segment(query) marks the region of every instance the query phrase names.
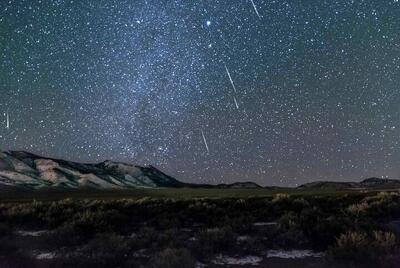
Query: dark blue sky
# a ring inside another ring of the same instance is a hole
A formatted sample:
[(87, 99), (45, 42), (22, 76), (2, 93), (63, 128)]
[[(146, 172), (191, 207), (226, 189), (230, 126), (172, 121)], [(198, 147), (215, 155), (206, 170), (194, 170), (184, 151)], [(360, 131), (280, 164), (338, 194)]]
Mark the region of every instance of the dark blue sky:
[[(363, 1), (254, 0), (250, 0), (176, 1), (169, 0), (139, 1), (47, 1), (0, 1), (0, 149), (26, 150), (54, 157), (93, 162), (109, 159), (157, 166), (180, 179), (193, 182), (231, 182), (239, 180), (251, 180), (264, 185), (294, 185), (315, 180), (357, 180), (372, 176), (400, 178), (400, 2), (395, 0)], [(8, 112), (10, 120), (9, 128), (5, 125)]]

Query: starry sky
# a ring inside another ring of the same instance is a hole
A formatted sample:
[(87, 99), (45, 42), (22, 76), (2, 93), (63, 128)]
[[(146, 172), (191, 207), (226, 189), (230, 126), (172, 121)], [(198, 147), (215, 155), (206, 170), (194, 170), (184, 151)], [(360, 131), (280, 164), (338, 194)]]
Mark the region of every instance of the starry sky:
[(201, 183), (225, 183), (250, 180), (263, 185), (295, 186), (299, 184), (317, 180), (351, 181), (373, 176), (400, 178), (400, 2), (396, 0), (320, 0), (134, 0), (50, 0), (24, 1), (2, 0), (0, 6), (0, 150), (25, 150), (48, 156), (77, 161), (96, 162), (108, 159), (138, 164), (151, 164), (183, 181)]

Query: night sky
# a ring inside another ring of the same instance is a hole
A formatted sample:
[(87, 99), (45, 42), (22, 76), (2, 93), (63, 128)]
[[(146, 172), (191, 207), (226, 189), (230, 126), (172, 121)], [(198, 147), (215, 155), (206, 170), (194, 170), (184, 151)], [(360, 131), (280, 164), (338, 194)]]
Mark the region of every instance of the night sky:
[(235, 0), (185, 1), (171, 0), (99, 1), (59, 0), (15, 1), (1, 0), (0, 6), (0, 150), (25, 150), (52, 157), (88, 162), (98, 162), (108, 159), (138, 164), (151, 164), (183, 181), (203, 183), (217, 183), (249, 180), (265, 185), (291, 186), (316, 180), (359, 180), (371, 176), (400, 178), (400, 2), (396, 0), (325, 0)]

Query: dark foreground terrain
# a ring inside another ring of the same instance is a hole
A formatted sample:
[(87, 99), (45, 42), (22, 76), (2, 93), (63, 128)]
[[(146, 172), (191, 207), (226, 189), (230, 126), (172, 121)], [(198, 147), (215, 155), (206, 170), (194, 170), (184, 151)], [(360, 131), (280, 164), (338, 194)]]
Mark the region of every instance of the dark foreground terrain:
[(400, 193), (396, 191), (375, 191), (323, 192), (297, 191), (281, 193), (263, 189), (184, 189), (142, 190), (128, 192), (22, 192), (18, 194), (11, 192), (1, 194), (0, 213), (0, 267), (214, 267), (397, 267), (400, 262), (399, 244), (400, 232)]

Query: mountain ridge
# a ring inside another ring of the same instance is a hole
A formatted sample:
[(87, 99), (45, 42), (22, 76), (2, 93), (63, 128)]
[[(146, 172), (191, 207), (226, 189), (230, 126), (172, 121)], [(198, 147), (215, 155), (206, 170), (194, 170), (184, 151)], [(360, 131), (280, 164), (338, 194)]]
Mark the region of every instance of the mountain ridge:
[(145, 167), (107, 160), (99, 163), (82, 163), (60, 159), (45, 157), (28, 152), (22, 151), (6, 151), (0, 153), (0, 184), (4, 185), (31, 188), (55, 187), (76, 188), (84, 187), (105, 189), (122, 188), (153, 187), (183, 187), (183, 183), (169, 176), (152, 166)]
[[(82, 188), (109, 189), (150, 188), (183, 188), (181, 187), (194, 188), (245, 189), (260, 189), (264, 188), (275, 189), (285, 189), (290, 187), (263, 187), (254, 182), (249, 181), (226, 184), (216, 184), (218, 185), (186, 183), (178, 180), (170, 176), (153, 166), (142, 166), (108, 160), (98, 163), (83, 163), (41, 156), (25, 151), (4, 151), (0, 153), (0, 190), (18, 187), (30, 189), (53, 188), (63, 188), (78, 189)], [(307, 190), (308, 189), (328, 189), (333, 190), (356, 189), (395, 188), (400, 188), (400, 180), (390, 179), (387, 178), (383, 179), (373, 177), (356, 182), (314, 181), (291, 189)]]

